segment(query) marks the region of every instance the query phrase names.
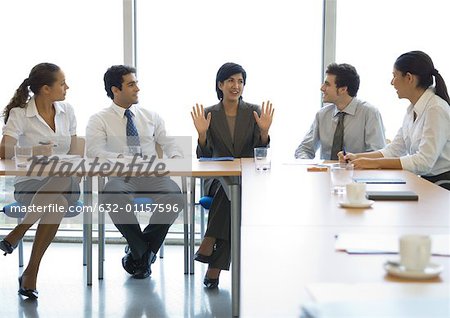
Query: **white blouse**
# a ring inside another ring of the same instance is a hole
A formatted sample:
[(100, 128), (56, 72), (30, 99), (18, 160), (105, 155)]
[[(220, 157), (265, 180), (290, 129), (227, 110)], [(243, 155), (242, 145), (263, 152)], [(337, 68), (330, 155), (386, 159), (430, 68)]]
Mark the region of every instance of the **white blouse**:
[[(450, 106), (441, 98), (435, 94), (434, 90), (430, 88), (424, 92), (415, 105), (410, 105), (404, 118), (402, 126), (392, 142), (380, 151), (384, 157), (400, 157), (401, 164), (403, 168), (419, 175), (430, 176), (438, 175), (445, 172), (450, 171)], [(414, 111), (418, 117), (414, 122)]]
[[(37, 110), (34, 97), (33, 96), (24, 108), (19, 107), (11, 109), (7, 123), (3, 127), (3, 134), (12, 137), (17, 140), (18, 145), (27, 146), (37, 146), (41, 142), (51, 142), (56, 145), (53, 150), (53, 154), (66, 154), (70, 151), (71, 136), (76, 135), (76, 120), (73, 108), (70, 104), (63, 102), (54, 102), (55, 112), (55, 131), (51, 128), (39, 114)], [(44, 177), (16, 177), (16, 183), (31, 179), (44, 179)]]

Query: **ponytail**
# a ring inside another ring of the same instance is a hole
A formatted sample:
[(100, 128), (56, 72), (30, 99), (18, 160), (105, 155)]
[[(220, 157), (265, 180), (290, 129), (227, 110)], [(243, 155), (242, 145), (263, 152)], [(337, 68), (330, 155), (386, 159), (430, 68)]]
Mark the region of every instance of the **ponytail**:
[(433, 85), (433, 75), (435, 79), (435, 93), (450, 105), (450, 100), (446, 85), (444, 80), (437, 70), (435, 68), (431, 58), (425, 53), (421, 51), (410, 51), (399, 56), (393, 66), (404, 75), (408, 72), (419, 77), (418, 87), (426, 89)]
[(35, 95), (39, 94), (41, 88), (46, 85), (51, 86), (56, 80), (55, 73), (61, 69), (57, 65), (50, 63), (40, 63), (33, 67), (27, 79), (25, 79), (16, 91), (14, 96), (9, 103), (5, 108), (3, 112), (4, 119), (5, 125), (8, 120), (11, 109), (18, 107), (24, 108), (27, 104), (30, 99), (30, 91)]
[(443, 78), (437, 70), (435, 69), (433, 72), (433, 74), (435, 78), (435, 89), (436, 95), (437, 95), (446, 101), (449, 106), (450, 106), (450, 99), (447, 88), (445, 82)]
[(5, 125), (9, 117), (9, 114), (12, 108), (14, 108), (19, 107), (24, 108), (29, 100), (30, 97), (29, 92), (29, 80), (27, 77), (22, 83), (16, 91), (13, 97), (5, 108), (3, 112), (4, 120)]

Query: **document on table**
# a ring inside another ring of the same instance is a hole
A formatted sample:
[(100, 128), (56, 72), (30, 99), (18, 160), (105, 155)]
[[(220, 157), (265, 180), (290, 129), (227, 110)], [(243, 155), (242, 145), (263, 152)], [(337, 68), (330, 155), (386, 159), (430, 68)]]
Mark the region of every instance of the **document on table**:
[(431, 288), (425, 284), (413, 284), (415, 283), (401, 284), (364, 283), (358, 284), (319, 283), (307, 285), (307, 290), (314, 301), (302, 305), (300, 317), (305, 318), (323, 318), (342, 317), (351, 318), (362, 317), (366, 318), (385, 317), (448, 317), (450, 313), (448, 289), (448, 284), (436, 284)]
[[(344, 251), (350, 254), (395, 254), (399, 252), (399, 239), (400, 235), (394, 234), (378, 234), (356, 233), (340, 233), (336, 236), (335, 249), (339, 251)], [(450, 234), (438, 234), (436, 235), (430, 235), (432, 244), (432, 255), (439, 256), (450, 256)]]
[(324, 162), (324, 160), (320, 159), (291, 159), (283, 162), (283, 165), (322, 165)]
[(35, 157), (39, 160), (39, 163), (43, 164), (47, 164), (51, 162), (54, 160), (58, 162), (75, 162), (81, 159), (81, 157), (80, 155), (60, 154), (54, 154), (56, 155), (48, 156), (50, 157), (40, 155)]

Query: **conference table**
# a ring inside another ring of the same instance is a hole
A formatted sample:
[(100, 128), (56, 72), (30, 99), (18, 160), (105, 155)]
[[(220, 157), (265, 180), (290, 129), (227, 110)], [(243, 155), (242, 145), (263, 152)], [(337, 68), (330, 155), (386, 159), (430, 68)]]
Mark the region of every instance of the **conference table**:
[(380, 309), (385, 316), (390, 313), (388, 304), (400, 305), (402, 300), (418, 297), (434, 301), (443, 299), (449, 306), (446, 314), (450, 315), (450, 257), (433, 256), (430, 261), (445, 268), (439, 277), (421, 281), (397, 278), (387, 274), (382, 265), (388, 260), (399, 260), (399, 255), (373, 254), (349, 254), (335, 249), (336, 235), (350, 233), (356, 237), (375, 236), (398, 236), (405, 234), (450, 235), (450, 192), (439, 187), (409, 172), (400, 170), (354, 170), (354, 177), (369, 178), (403, 179), (406, 184), (367, 184), (367, 190), (413, 191), (419, 195), (419, 201), (375, 201), (372, 207), (364, 209), (342, 208), (338, 204), (344, 197), (331, 192), (330, 172), (308, 172), (306, 163), (288, 161), (273, 161), (271, 170), (263, 173), (255, 171), (254, 162), (250, 159), (241, 159), (242, 176), (241, 271), (241, 316), (246, 317), (299, 317), (303, 306), (312, 302), (334, 301), (353, 306), (363, 303), (368, 298), (379, 301)]
[[(405, 179), (406, 184), (379, 185), (368, 185), (368, 190), (412, 190), (419, 195), (419, 201), (378, 201), (369, 209), (346, 209), (339, 207), (338, 202), (343, 198), (331, 193), (330, 177), (329, 172), (307, 172), (306, 165), (285, 163), (274, 161), (269, 172), (255, 172), (253, 158), (221, 162), (214, 161), (200, 162), (195, 159), (185, 165), (180, 166), (175, 159), (157, 161), (164, 162), (168, 175), (191, 178), (190, 199), (185, 227), (188, 222), (192, 233), (195, 178), (221, 177), (227, 187), (231, 201), (232, 291), (232, 316), (299, 316), (301, 305), (311, 299), (311, 289), (332, 289), (338, 284), (363, 284), (361, 288), (372, 286), (375, 290), (394, 287), (393, 295), (408, 293), (402, 286), (416, 286), (415, 281), (405, 284), (403, 280), (389, 276), (384, 271), (382, 265), (389, 257), (385, 255), (350, 255), (334, 250), (335, 236), (340, 233), (382, 233), (399, 235), (405, 233), (432, 234), (450, 234), (449, 211), (450, 193), (406, 171), (394, 170), (373, 170), (355, 171), (355, 176), (364, 178), (377, 177)], [(449, 272), (450, 266), (448, 257), (433, 257), (432, 262), (444, 265), (444, 271), (439, 277), (421, 283), (418, 289), (425, 295), (441, 295), (442, 289), (449, 290)], [(76, 171), (76, 175), (84, 177), (85, 205), (93, 205), (92, 197), (93, 179), (110, 173), (99, 165), (97, 169)], [(84, 213), (87, 267), (87, 284), (92, 285), (92, 213)], [(26, 170), (15, 168), (13, 160), (0, 160), (0, 175), (26, 175)], [(41, 173), (48, 173), (50, 168), (44, 167)], [(193, 273), (193, 264), (191, 259), (190, 269)], [(192, 240), (189, 248), (194, 249)], [(99, 255), (99, 262), (104, 258)]]

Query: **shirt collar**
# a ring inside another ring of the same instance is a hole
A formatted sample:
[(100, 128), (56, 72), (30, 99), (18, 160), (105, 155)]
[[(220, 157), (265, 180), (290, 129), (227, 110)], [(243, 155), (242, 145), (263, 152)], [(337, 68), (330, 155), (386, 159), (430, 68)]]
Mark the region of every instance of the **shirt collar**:
[[(116, 114), (122, 118), (125, 117), (125, 113), (126, 109), (122, 107), (119, 106), (113, 102), (111, 108), (112, 106), (113, 112), (114, 110)], [(131, 105), (128, 109), (130, 110), (134, 117), (136, 115), (136, 111), (135, 107), (136, 107), (135, 105)]]
[(351, 102), (341, 111), (338, 109), (336, 105), (335, 105), (333, 117), (335, 117), (339, 112), (343, 112), (350, 115), (355, 115), (357, 104), (357, 100), (356, 98), (352, 98)]
[[(33, 96), (28, 103), (25, 112), (26, 117), (33, 117), (38, 116), (38, 113), (35, 100), (35, 97)], [(53, 105), (55, 109), (55, 115), (58, 115), (65, 112), (64, 108), (58, 102), (54, 102)]]
[(424, 111), (430, 99), (433, 95), (435, 95), (434, 91), (432, 88), (428, 88), (422, 95), (419, 99), (415, 105), (410, 105), (408, 109), (408, 113), (409, 112), (413, 110), (416, 114), (419, 118)]

